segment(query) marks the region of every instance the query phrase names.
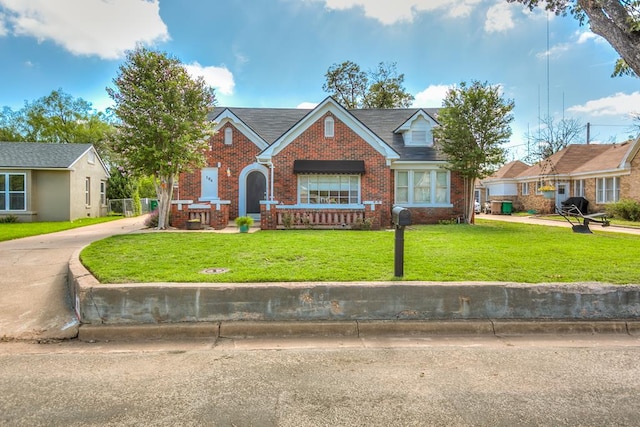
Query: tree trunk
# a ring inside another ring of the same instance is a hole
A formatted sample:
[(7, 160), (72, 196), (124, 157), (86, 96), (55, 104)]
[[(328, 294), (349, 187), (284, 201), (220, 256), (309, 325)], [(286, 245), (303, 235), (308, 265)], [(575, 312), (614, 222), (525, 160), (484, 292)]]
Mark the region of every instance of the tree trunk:
[(475, 179), (469, 178), (464, 178), (464, 219), (465, 223), (469, 224), (473, 224), (475, 203), (474, 193), (475, 187)]
[(161, 230), (169, 228), (169, 215), (171, 207), (171, 202), (175, 177), (172, 173), (171, 175), (158, 177), (156, 184), (156, 190), (158, 197), (158, 222), (157, 229)]
[(607, 40), (635, 73), (640, 77), (640, 32), (630, 30), (630, 24), (627, 20), (638, 17), (631, 17), (619, 0), (602, 0), (598, 1), (588, 0), (578, 0), (578, 5), (582, 8), (589, 18), (589, 24), (591, 31)]

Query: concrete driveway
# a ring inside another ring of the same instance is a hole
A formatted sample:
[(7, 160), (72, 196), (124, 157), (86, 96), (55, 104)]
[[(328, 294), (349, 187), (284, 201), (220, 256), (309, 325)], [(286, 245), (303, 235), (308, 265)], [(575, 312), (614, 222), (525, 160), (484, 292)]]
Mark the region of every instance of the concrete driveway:
[(67, 287), (68, 266), (70, 259), (74, 252), (92, 242), (113, 235), (129, 233), (143, 228), (145, 216), (140, 216), (54, 233), (7, 241), (0, 243), (0, 339), (40, 340), (73, 338), (78, 334), (78, 321), (72, 308)]

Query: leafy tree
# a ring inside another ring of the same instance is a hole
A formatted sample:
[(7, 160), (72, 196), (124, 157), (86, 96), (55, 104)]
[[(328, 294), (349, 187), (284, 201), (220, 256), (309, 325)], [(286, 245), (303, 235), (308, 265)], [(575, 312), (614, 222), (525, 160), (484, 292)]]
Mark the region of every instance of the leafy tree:
[(627, 75), (640, 75), (640, 0), (544, 0), (506, 0), (510, 2), (519, 2), (532, 10), (543, 3), (546, 9), (560, 15), (572, 15), (579, 21), (581, 25), (588, 21), (591, 31), (607, 40), (620, 56), (612, 76)]
[(192, 79), (180, 61), (164, 53), (139, 47), (129, 52), (114, 81), (115, 88), (107, 88), (108, 95), (115, 101), (114, 111), (118, 119), (112, 145), (114, 151), (122, 156), (125, 167), (137, 176), (150, 176), (154, 178), (159, 204), (158, 230), (169, 227), (169, 215), (174, 183), (179, 173), (204, 164), (204, 153), (208, 148), (207, 140), (211, 127), (206, 118), (215, 101), (214, 90), (206, 85), (203, 78)]
[(512, 111), (514, 107), (514, 101), (503, 99), (497, 86), (491, 86), (474, 80), (469, 86), (464, 82), (448, 91), (438, 116), (439, 126), (433, 130), (439, 148), (448, 157), (451, 170), (460, 174), (464, 179), (465, 187), (464, 191), (465, 199), (464, 213), (466, 222), (471, 224), (474, 205), (474, 185), (476, 179), (481, 179), (493, 173), (505, 160), (505, 150), (502, 146), (509, 138), (511, 134), (510, 124), (513, 119)]
[(326, 81), (323, 85), (323, 90), (329, 93), (346, 108), (351, 109), (357, 108), (362, 105), (367, 91), (368, 83), (368, 78), (366, 73), (360, 70), (360, 66), (350, 61), (346, 61), (341, 64), (332, 64), (325, 75)]
[(541, 120), (541, 127), (538, 132), (533, 134), (528, 132), (525, 136), (529, 152), (525, 161), (532, 164), (547, 158), (571, 144), (583, 142), (579, 139), (582, 137), (584, 126), (579, 120), (571, 118), (563, 118), (556, 122), (553, 117), (547, 116)]
[(396, 63), (386, 64), (382, 62), (378, 64), (377, 70), (367, 73), (361, 70), (360, 66), (351, 61), (346, 61), (340, 64), (332, 64), (325, 75), (326, 81), (323, 85), (323, 90), (331, 95), (346, 108), (352, 109), (359, 108), (393, 108), (408, 107), (415, 98), (403, 88), (404, 74), (397, 75)]
[(24, 140), (20, 130), (19, 112), (15, 112), (9, 107), (5, 106), (0, 113), (0, 141), (13, 142), (20, 142)]
[(408, 107), (412, 104), (414, 97), (405, 91), (403, 86), (404, 78), (404, 74), (397, 75), (395, 63), (389, 64), (379, 63), (377, 71), (369, 74), (373, 82), (369, 87), (368, 92), (365, 96), (364, 101), (364, 108), (404, 108)]
[(15, 112), (5, 106), (0, 116), (0, 139), (7, 141), (18, 141), (64, 143), (90, 143), (94, 145), (104, 159), (109, 159), (109, 155), (106, 142), (112, 130), (109, 118), (105, 113), (95, 111), (90, 103), (80, 98), (75, 98), (59, 89), (53, 91), (48, 95), (31, 102), (25, 102), (25, 107)]
[(136, 190), (136, 180), (132, 177), (121, 167), (112, 166), (110, 169), (110, 177), (107, 182), (106, 197), (109, 199), (125, 199), (132, 198), (134, 193)]

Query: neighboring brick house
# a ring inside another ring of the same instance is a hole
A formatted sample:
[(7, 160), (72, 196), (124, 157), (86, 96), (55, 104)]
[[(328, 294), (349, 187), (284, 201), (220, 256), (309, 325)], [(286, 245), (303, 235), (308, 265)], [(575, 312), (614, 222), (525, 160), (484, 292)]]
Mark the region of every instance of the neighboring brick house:
[[(508, 176), (504, 172), (511, 164), (506, 165), (494, 175), (482, 181), (482, 185), (487, 189), (490, 198), (513, 201), (515, 210), (534, 210), (541, 213), (549, 213), (554, 211), (554, 206), (560, 206), (563, 201), (570, 197), (577, 196), (585, 197), (589, 202), (589, 212), (602, 212), (607, 204), (614, 203), (622, 199), (640, 200), (640, 138), (619, 144), (572, 144), (535, 165), (529, 167), (517, 174)], [(556, 189), (548, 200), (539, 189), (545, 185), (550, 185)]]
[(106, 197), (106, 188), (109, 172), (92, 144), (73, 144), (14, 142), (0, 142), (0, 218), (12, 215), (17, 217), (20, 222), (51, 221), (68, 221), (81, 218), (105, 216), (107, 212)]
[(347, 110), (330, 97), (313, 109), (243, 108), (216, 108), (211, 116), (216, 132), (210, 141), (211, 149), (207, 154), (206, 166), (200, 170), (181, 174), (173, 196), (172, 225), (182, 228), (188, 219), (196, 218), (215, 228), (222, 228), (238, 216), (249, 215), (260, 221), (261, 229), (297, 227), (330, 228), (387, 227), (391, 225), (391, 209), (395, 204), (411, 209), (413, 223), (436, 223), (441, 220), (461, 217), (463, 212), (462, 179), (446, 169), (447, 161), (434, 145), (431, 129), (435, 126), (437, 109), (369, 109)]

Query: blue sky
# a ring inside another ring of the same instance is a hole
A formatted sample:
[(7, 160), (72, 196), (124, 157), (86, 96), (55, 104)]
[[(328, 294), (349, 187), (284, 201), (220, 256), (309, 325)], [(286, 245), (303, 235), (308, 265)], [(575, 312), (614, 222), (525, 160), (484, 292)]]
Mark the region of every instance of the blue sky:
[(439, 107), (448, 86), (478, 80), (501, 85), (505, 97), (515, 100), (513, 135), (509, 144), (511, 159), (524, 156), (525, 132), (535, 133), (541, 116), (565, 117), (591, 123), (592, 141), (623, 142), (632, 134), (632, 114), (640, 112), (640, 78), (610, 78), (617, 55), (609, 44), (569, 17), (548, 17), (544, 11), (529, 12), (520, 5), (499, 0), (0, 0), (0, 105), (16, 109), (57, 89), (91, 102), (96, 110), (103, 110), (111, 104), (104, 88), (111, 86), (125, 51), (140, 43), (169, 53), (188, 65), (191, 72), (203, 76), (215, 88), (219, 106), (270, 107), (307, 107), (321, 102), (327, 95), (322, 89), (328, 67), (350, 59), (364, 70), (373, 70), (379, 62), (396, 62), (398, 71), (405, 74), (405, 89), (415, 96), (416, 107)]

